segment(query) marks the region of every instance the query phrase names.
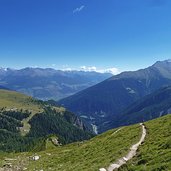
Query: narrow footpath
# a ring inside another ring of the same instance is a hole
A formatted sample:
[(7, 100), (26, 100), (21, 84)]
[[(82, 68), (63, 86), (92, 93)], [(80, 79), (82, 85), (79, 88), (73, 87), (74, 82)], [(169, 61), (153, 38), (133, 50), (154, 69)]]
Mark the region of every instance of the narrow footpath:
[(114, 171), (114, 170), (119, 168), (123, 165), (127, 163), (127, 161), (128, 161), (133, 158), (136, 154), (138, 147), (144, 142), (146, 135), (146, 129), (143, 123), (140, 123), (140, 125), (142, 128), (142, 135), (138, 143), (137, 143), (133, 145), (132, 146), (130, 149), (129, 153), (125, 156), (121, 158), (115, 163), (111, 164), (107, 169), (103, 168), (100, 168), (99, 171)]

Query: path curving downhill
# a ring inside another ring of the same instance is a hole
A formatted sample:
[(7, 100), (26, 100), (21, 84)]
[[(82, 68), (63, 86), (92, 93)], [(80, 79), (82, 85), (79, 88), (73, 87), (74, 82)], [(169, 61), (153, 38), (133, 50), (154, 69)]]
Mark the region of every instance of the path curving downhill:
[(103, 168), (100, 168), (99, 171), (114, 171), (114, 170), (119, 168), (123, 165), (127, 163), (126, 162), (133, 158), (136, 154), (136, 152), (139, 146), (144, 142), (146, 135), (146, 129), (143, 123), (140, 123), (140, 125), (142, 128), (142, 134), (140, 139), (139, 142), (133, 145), (132, 146), (130, 149), (129, 153), (125, 156), (121, 158), (115, 163), (111, 164), (107, 169)]

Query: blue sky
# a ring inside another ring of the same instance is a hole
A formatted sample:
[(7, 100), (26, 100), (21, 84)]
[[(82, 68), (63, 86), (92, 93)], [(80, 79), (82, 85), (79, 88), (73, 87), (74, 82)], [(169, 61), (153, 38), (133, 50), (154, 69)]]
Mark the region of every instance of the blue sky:
[(158, 60), (163, 60), (171, 58), (171, 0), (72, 0), (0, 0), (0, 59), (1, 67), (5, 67), (20, 68), (28, 66), (51, 67), (60, 68), (78, 68), (82, 66), (95, 66), (100, 69), (116, 67), (121, 71), (128, 70), (134, 70), (146, 67)]

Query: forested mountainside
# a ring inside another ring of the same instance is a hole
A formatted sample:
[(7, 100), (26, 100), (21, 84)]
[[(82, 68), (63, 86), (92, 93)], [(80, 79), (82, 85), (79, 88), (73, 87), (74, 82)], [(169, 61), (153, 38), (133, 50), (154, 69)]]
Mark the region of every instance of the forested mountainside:
[(123, 125), (130, 125), (134, 123), (144, 122), (152, 119), (166, 115), (171, 113), (171, 86), (166, 86), (168, 87), (161, 88), (150, 94), (140, 99), (131, 105), (121, 114), (112, 120), (111, 121), (111, 127), (115, 127)]
[(88, 129), (80, 119), (72, 113), (68, 111), (64, 108), (53, 106), (44, 101), (36, 100), (31, 97), (12, 91), (0, 89), (0, 147), (0, 151), (9, 151), (7, 152), (16, 151), (16, 152), (23, 151), (35, 151), (44, 150), (45, 146), (46, 139), (50, 136), (55, 136), (58, 143), (58, 145), (65, 144), (86, 139), (88, 139), (93, 136)]

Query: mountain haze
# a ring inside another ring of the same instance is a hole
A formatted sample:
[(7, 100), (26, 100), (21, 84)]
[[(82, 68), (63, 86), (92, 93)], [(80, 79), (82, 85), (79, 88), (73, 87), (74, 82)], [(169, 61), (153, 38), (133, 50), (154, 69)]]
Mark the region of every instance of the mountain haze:
[(66, 97), (84, 89), (96, 84), (112, 76), (112, 74), (108, 73), (87, 72), (81, 71), (65, 71), (57, 70), (49, 68), (44, 69), (40, 68), (26, 68), (18, 70), (8, 68), (6, 69), (1, 68), (0, 71), (0, 85), (19, 92), (35, 97), (39, 99), (46, 100), (52, 99), (57, 100)]
[(67, 98), (60, 100), (58, 103), (63, 105), (70, 110), (76, 113), (90, 123), (98, 127), (99, 132), (102, 132), (110, 128), (111, 128), (109, 123), (114, 117), (118, 116), (130, 105), (137, 100), (149, 94), (162, 87), (166, 86), (171, 85), (171, 63), (170, 59), (165, 61), (158, 61), (153, 65), (147, 68), (136, 71), (124, 72), (118, 75), (112, 77), (98, 84)]

